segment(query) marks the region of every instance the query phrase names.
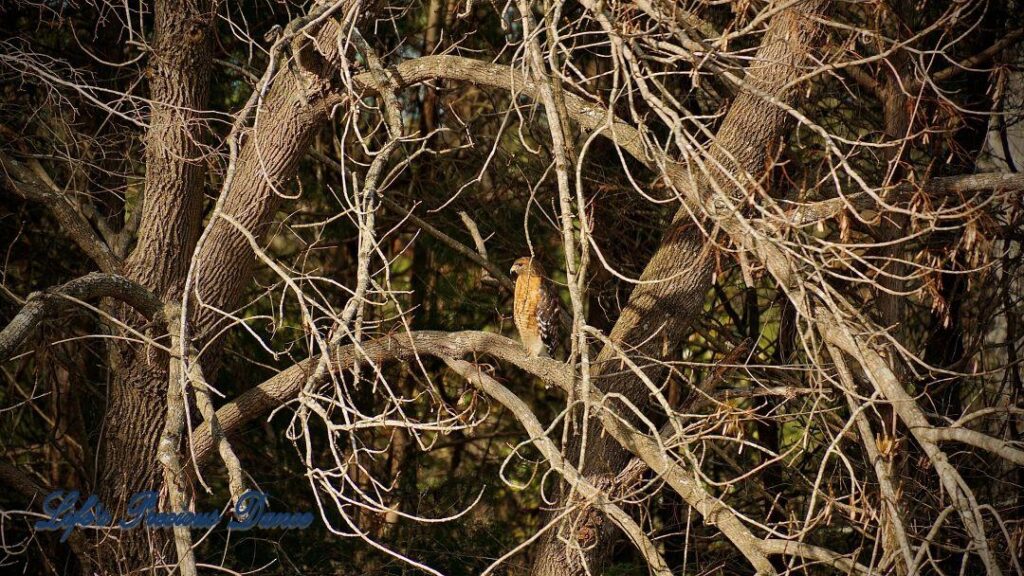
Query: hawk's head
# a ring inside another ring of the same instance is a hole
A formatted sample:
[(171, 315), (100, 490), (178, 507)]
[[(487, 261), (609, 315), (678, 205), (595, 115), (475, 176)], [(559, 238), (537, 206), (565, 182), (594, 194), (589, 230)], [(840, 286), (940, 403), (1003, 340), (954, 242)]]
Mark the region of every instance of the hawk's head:
[(543, 270), (539, 263), (535, 262), (534, 257), (521, 257), (514, 262), (510, 270), (510, 274), (513, 275), (521, 274), (526, 271), (539, 276), (543, 276)]

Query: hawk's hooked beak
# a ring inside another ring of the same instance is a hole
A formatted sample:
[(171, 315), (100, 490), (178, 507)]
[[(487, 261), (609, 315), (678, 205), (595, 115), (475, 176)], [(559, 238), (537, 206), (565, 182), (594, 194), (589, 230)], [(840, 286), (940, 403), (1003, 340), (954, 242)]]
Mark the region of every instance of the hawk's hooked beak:
[(510, 275), (514, 275), (516, 270), (516, 266), (514, 265), (510, 268), (509, 273)]

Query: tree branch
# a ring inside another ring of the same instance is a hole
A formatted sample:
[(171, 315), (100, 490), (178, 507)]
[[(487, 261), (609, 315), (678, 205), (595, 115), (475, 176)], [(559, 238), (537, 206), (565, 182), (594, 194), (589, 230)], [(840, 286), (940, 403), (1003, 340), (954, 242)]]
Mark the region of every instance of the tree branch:
[(994, 57), (1007, 48), (1024, 38), (1024, 28), (1018, 28), (1010, 32), (986, 49), (951, 66), (934, 74), (931, 80), (938, 82), (948, 80), (983, 63)]
[(1019, 466), (1024, 466), (1024, 451), (1020, 447), (1020, 442), (1009, 441), (993, 437), (971, 429), (959, 427), (928, 427), (919, 431), (922, 435), (934, 442), (958, 442), (988, 451)]
[[(163, 429), (159, 439), (157, 457), (164, 469), (164, 486), (167, 491), (167, 506), (172, 514), (181, 514), (187, 510), (186, 483), (179, 454), (183, 431), (186, 425), (187, 398), (187, 378), (183, 372), (182, 345), (179, 335), (181, 318), (180, 309), (176, 306), (168, 306), (165, 315), (167, 317), (172, 349), (166, 394), (166, 416)], [(190, 528), (184, 525), (174, 525), (173, 530), (179, 570), (183, 576), (197, 576), (195, 556), (192, 547)]]
[(563, 457), (558, 447), (546, 434), (544, 428), (528, 405), (493, 378), (486, 374), (475, 364), (451, 358), (443, 358), (449, 367), (479, 389), (502, 404), (523, 426), (531, 440), (547, 461), (549, 465), (578, 490), (589, 503), (604, 513), (627, 535), (643, 556), (652, 572), (664, 576), (671, 576), (671, 571), (653, 543), (638, 524), (620, 507), (610, 500), (609, 496), (589, 481)]
[(118, 275), (95, 272), (45, 291), (31, 294), (22, 308), (0, 333), (0, 361), (7, 361), (20, 344), (33, 333), (44, 320), (56, 318), (60, 312), (75, 305), (74, 300), (92, 301), (102, 298), (112, 298), (126, 303), (147, 318), (152, 320), (156, 319), (162, 314), (163, 304), (159, 299), (144, 287)]
[[(525, 350), (518, 342), (497, 334), (477, 331), (450, 332), (430, 331), (418, 331), (402, 334), (390, 335), (360, 343), (331, 347), (331, 361), (335, 370), (343, 370), (359, 362), (376, 364), (388, 361), (410, 360), (420, 353), (440, 358), (459, 358), (468, 354), (486, 354), (510, 363), (545, 381), (566, 388), (572, 380), (571, 368), (553, 359), (528, 356)], [(240, 427), (295, 399), (320, 360), (320, 356), (313, 356), (282, 371), (217, 410), (217, 417), (225, 435), (230, 435)], [(196, 459), (202, 466), (211, 455), (214, 445), (208, 424), (204, 423), (193, 432), (193, 448)]]
[[(895, 187), (892, 191), (896, 200), (905, 199), (920, 190), (927, 194), (938, 197), (949, 197), (989, 190), (998, 190), (1013, 192), (1024, 190), (1024, 173), (989, 172), (985, 173), (932, 178), (920, 184), (904, 182)], [(800, 227), (838, 216), (845, 209), (863, 210), (876, 207), (876, 200), (864, 192), (856, 192), (845, 196), (801, 205), (789, 211), (784, 218), (785, 224)]]
[[(484, 269), (508, 290), (512, 290), (514, 285), (508, 275), (503, 272), (501, 268), (486, 258), (480, 253), (470, 248), (414, 214), (383, 194), (379, 199), (383, 205), (407, 219), (433, 237), (466, 258)], [(344, 168), (340, 164), (312, 147), (309, 151), (309, 155), (341, 174)]]
[(49, 184), (36, 175), (33, 171), (4, 152), (0, 152), (0, 168), (4, 171), (11, 190), (20, 197), (46, 206), (57, 221), (64, 233), (104, 272), (118, 275), (122, 270), (122, 262), (96, 233), (86, 218), (77, 211), (67, 195), (58, 190), (51, 190)]
[[(867, 569), (832, 551), (783, 540), (763, 540), (753, 535), (732, 510), (720, 500), (707, 492), (698, 479), (667, 455), (658, 441), (635, 430), (612, 406), (612, 401), (597, 389), (591, 388), (589, 400), (606, 431), (681, 495), (709, 524), (717, 527), (762, 574), (770, 574), (775, 572), (765, 555), (787, 555), (825, 562), (867, 574)], [(478, 371), (473, 365), (458, 359), (467, 355), (489, 355), (507, 362), (544, 381), (568, 392), (573, 385), (572, 368), (549, 358), (528, 356), (520, 344), (497, 334), (475, 331), (452, 332), (416, 331), (333, 348), (330, 353), (334, 370), (340, 372), (350, 368), (356, 361), (378, 364), (388, 361), (408, 361), (419, 355), (427, 355), (443, 359), (463, 374), (464, 370)], [(307, 381), (307, 374), (319, 363), (319, 357), (311, 357), (282, 371), (219, 409), (215, 415), (225, 435), (230, 435), (252, 421), (297, 398)], [(200, 466), (206, 466), (217, 445), (207, 422), (194, 429), (192, 436), (194, 457)], [(522, 408), (520, 400), (502, 387), (506, 394), (488, 384), (485, 391), (491, 393), (521, 420), (529, 408)], [(325, 383), (330, 375), (324, 374), (319, 384)], [(538, 438), (524, 422), (532, 438)], [(628, 526), (623, 528), (633, 538)], [(558, 461), (551, 464), (558, 470)], [(638, 547), (644, 544), (634, 539)]]

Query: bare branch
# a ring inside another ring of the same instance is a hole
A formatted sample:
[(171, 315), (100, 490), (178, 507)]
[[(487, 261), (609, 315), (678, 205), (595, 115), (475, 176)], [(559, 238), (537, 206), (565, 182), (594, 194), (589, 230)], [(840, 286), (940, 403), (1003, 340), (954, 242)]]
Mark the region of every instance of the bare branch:
[(661, 575), (671, 575), (671, 571), (653, 543), (639, 525), (620, 507), (609, 500), (608, 495), (589, 482), (568, 462), (562, 456), (557, 446), (547, 436), (543, 427), (528, 405), (491, 377), (482, 371), (479, 366), (462, 360), (445, 358), (445, 362), (457, 373), (503, 405), (523, 426), (530, 436), (530, 440), (544, 456), (550, 466), (575, 487), (590, 504), (604, 513), (622, 530), (638, 549), (652, 572)]
[(154, 295), (143, 287), (123, 277), (112, 274), (96, 272), (42, 292), (33, 293), (19, 312), (0, 333), (0, 359), (7, 360), (22, 343), (46, 320), (59, 316), (61, 312), (75, 306), (73, 300), (95, 300), (103, 298), (113, 298), (129, 305), (148, 319), (155, 320), (162, 315), (163, 303)]
[(30, 169), (4, 152), (0, 152), (0, 166), (12, 191), (23, 198), (46, 206), (51, 212), (63, 231), (88, 257), (94, 261), (101, 271), (112, 274), (119, 274), (122, 270), (122, 262), (93, 229), (89, 222), (72, 204), (65, 193), (52, 189)]

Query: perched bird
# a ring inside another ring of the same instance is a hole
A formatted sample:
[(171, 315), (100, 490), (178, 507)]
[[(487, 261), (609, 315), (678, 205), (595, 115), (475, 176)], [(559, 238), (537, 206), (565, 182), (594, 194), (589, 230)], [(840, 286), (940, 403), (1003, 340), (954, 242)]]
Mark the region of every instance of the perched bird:
[(509, 273), (517, 276), (514, 291), (514, 321), (519, 333), (521, 341), (530, 356), (549, 356), (557, 344), (562, 312), (558, 298), (549, 281), (542, 266), (531, 257), (523, 257), (516, 260)]

